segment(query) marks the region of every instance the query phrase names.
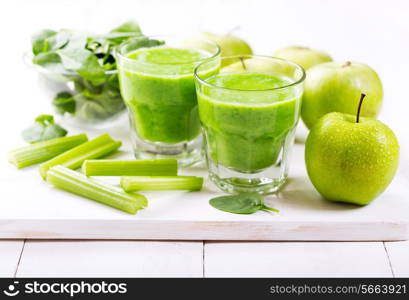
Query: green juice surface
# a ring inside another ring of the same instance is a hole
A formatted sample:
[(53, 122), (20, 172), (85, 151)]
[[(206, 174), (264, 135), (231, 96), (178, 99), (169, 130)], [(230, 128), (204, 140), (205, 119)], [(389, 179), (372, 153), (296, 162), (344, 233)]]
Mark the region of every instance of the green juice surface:
[(259, 171), (272, 165), (276, 162), (287, 135), (295, 126), (299, 117), (299, 98), (294, 97), (291, 89), (272, 89), (290, 84), (290, 80), (260, 73), (241, 73), (239, 74), (223, 74), (215, 75), (207, 79), (206, 82), (224, 88), (205, 87), (198, 96), (200, 118), (205, 131), (208, 149), (214, 162), (238, 171), (250, 173)]
[(136, 63), (120, 70), (120, 76), (121, 92), (130, 112), (132, 125), (140, 138), (153, 142), (159, 142), (173, 144), (192, 140), (200, 133), (200, 125), (197, 110), (197, 101), (194, 82), (193, 72), (197, 62), (210, 56), (207, 52), (191, 49), (162, 47), (138, 49), (126, 56)]

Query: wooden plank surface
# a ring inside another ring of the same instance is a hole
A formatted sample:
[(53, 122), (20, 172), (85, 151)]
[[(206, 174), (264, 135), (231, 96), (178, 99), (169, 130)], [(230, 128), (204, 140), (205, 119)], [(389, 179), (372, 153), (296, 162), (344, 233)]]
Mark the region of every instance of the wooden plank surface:
[(0, 243), (0, 277), (13, 277), (16, 273), (20, 258), (23, 248), (24, 244), (24, 240), (2, 240)]
[[(280, 214), (273, 214), (261, 211), (251, 215), (239, 215), (222, 212), (215, 209), (208, 204), (208, 199), (223, 194), (207, 179), (202, 192), (184, 192), (172, 191), (143, 193), (149, 198), (149, 206), (135, 215), (129, 215), (92, 201), (55, 189), (47, 184), (38, 176), (36, 168), (17, 170), (8, 165), (0, 169), (0, 173), (4, 172), (9, 175), (3, 190), (10, 199), (0, 203), (0, 238), (79, 239), (156, 239), (175, 240), (180, 239), (195, 240), (400, 240), (409, 238), (409, 200), (409, 186), (404, 176), (397, 176), (386, 192), (370, 205), (361, 207), (330, 202), (322, 199), (307, 178), (303, 161), (303, 145), (295, 145), (294, 158), (288, 183), (280, 193), (266, 196), (268, 204), (281, 210)], [(180, 170), (182, 174), (188, 174), (206, 176), (206, 171), (202, 165)], [(120, 156), (131, 157), (130, 145), (126, 144)], [(116, 184), (119, 178), (102, 178), (109, 183)], [(18, 189), (23, 183), (26, 188)]]
[(269, 243), (226, 243), (214, 242), (205, 244), (204, 273), (206, 277), (391, 277), (392, 273), (382, 242), (362, 243)]
[(27, 240), (17, 273), (17, 277), (135, 277), (201, 277), (203, 261), (203, 242), (162, 242), (128, 241), (39, 241)]
[(153, 277), (157, 276), (172, 277), (178, 276), (197, 277), (239, 277), (243, 276), (258, 277), (306, 276), (311, 277), (327, 276), (331, 277), (352, 276), (365, 277), (386, 276), (405, 277), (409, 276), (409, 242), (386, 242), (384, 246), (378, 242), (351, 243), (347, 242), (327, 243), (318, 242), (298, 243), (281, 243), (205, 242), (203, 251), (203, 242), (161, 242), (131, 241), (28, 241), (23, 249), (23, 240), (8, 241), (2, 240), (0, 244), (0, 277), (27, 276), (54, 276), (58, 277), (69, 276), (120, 276)]
[(409, 241), (403, 241), (401, 242), (385, 242), (385, 247), (390, 260), (391, 266), (393, 270), (395, 277), (409, 277)]

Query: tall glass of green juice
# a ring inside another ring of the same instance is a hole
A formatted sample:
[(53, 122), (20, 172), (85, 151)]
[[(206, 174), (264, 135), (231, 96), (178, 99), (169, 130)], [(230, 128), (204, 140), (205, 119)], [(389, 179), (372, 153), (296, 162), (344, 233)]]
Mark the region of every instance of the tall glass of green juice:
[(220, 65), (220, 48), (213, 42), (205, 40), (185, 42), (183, 38), (173, 37), (138, 37), (119, 46), (116, 52), (121, 94), (128, 108), (135, 157), (140, 158), (176, 158), (181, 166), (191, 165), (201, 159), (201, 137), (197, 106), (197, 99), (193, 74), (195, 67), (211, 58), (211, 62), (202, 72), (204, 76), (209, 76), (217, 73)]
[(211, 180), (220, 188), (228, 193), (255, 192), (264, 194), (277, 191), (283, 184), (287, 177), (291, 150), (293, 143), (296, 126), (299, 119), (302, 92), (305, 73), (301, 67), (291, 62), (273, 57), (255, 56), (222, 57), (222, 63), (226, 58), (233, 62), (220, 70), (217, 74), (207, 74), (203, 71), (211, 66), (211, 61), (204, 62), (195, 69), (196, 86), (198, 98), (200, 120), (203, 128), (205, 154)]

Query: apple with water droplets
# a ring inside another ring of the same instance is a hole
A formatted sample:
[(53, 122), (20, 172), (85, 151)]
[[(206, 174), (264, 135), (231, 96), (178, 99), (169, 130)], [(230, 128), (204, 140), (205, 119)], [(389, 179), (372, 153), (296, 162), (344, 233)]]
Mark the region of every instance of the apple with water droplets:
[(356, 115), (347, 114), (336, 112), (329, 113), (322, 117), (310, 130), (305, 147), (305, 159), (308, 176), (316, 189), (326, 199), (332, 201), (346, 202), (361, 205), (365, 205), (371, 202), (383, 192), (391, 182), (397, 170), (399, 162), (399, 142), (391, 129), (380, 121), (370, 118), (360, 117), (361, 108), (367, 103), (362, 104), (365, 97), (362, 93)]

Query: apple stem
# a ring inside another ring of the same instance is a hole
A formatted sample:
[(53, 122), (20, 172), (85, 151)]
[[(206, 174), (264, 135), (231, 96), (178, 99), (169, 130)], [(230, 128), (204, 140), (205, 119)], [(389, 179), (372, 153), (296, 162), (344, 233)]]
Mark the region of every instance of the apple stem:
[(244, 61), (244, 57), (242, 56), (239, 58), (241, 63), (244, 70), (247, 70), (247, 68)]
[(363, 101), (366, 96), (366, 94), (362, 93), (361, 94), (361, 95), (357, 111), (356, 119), (356, 123), (359, 123), (359, 120), (361, 108)]
[(351, 65), (352, 63), (350, 61), (346, 61), (342, 66), (343, 67), (347, 67)]

